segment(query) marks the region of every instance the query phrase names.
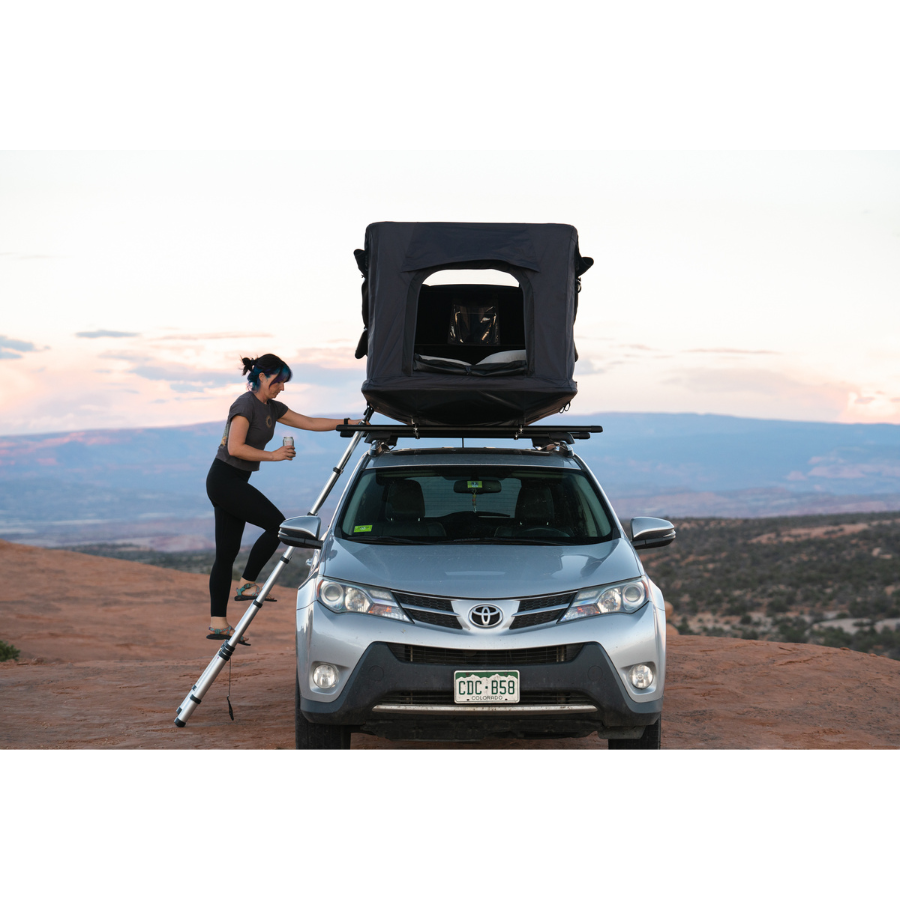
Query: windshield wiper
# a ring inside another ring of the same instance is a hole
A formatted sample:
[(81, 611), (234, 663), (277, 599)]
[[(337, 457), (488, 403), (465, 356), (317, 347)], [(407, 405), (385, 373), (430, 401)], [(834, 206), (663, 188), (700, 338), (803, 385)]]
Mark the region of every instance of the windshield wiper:
[(546, 538), (544, 539), (521, 537), (473, 537), (469, 538), (457, 538), (441, 543), (470, 543), (493, 544), (497, 543), (512, 544), (551, 545), (565, 545), (571, 542), (567, 540)]
[(565, 539), (537, 538), (517, 537), (469, 537), (450, 539), (443, 539), (439, 538), (425, 539), (406, 538), (393, 536), (382, 536), (371, 538), (347, 537), (343, 540), (359, 543), (374, 544), (388, 544), (429, 546), (455, 544), (511, 544), (544, 546), (553, 545), (566, 545), (573, 542)]
[(362, 543), (375, 544), (415, 544), (419, 545), (423, 544), (432, 543), (430, 541), (392, 536), (382, 536), (378, 537), (370, 538), (346, 537), (345, 540)]
[(498, 543), (524, 544), (541, 545), (546, 546), (551, 545), (555, 546), (560, 545), (567, 545), (575, 543), (569, 539), (557, 538), (538, 538), (516, 537), (495, 537), (490, 539), (491, 542)]

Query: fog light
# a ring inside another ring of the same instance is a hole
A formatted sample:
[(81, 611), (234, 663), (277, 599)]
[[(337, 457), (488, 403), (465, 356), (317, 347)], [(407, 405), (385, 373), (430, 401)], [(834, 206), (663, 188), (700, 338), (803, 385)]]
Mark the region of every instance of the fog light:
[(329, 689), (336, 685), (338, 678), (338, 673), (334, 666), (327, 664), (317, 665), (313, 672), (313, 680), (316, 686), (323, 689)]
[(653, 681), (653, 674), (651, 670), (647, 665), (640, 664), (633, 667), (631, 671), (631, 680), (634, 687), (638, 689), (644, 689), (650, 686)]

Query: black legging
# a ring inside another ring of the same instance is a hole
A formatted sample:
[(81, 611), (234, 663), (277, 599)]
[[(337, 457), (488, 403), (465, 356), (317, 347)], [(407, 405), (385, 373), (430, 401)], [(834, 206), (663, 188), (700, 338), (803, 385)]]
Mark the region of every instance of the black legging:
[(252, 547), (242, 578), (255, 582), (262, 569), (280, 544), (276, 533), (285, 516), (261, 492), (248, 483), (251, 473), (237, 468), (216, 458), (209, 471), (206, 484), (208, 496), (215, 508), (215, 526), (216, 556), (210, 575), (211, 617), (225, 617), (231, 589), (233, 565), (239, 551), (245, 523), (249, 523), (265, 529)]

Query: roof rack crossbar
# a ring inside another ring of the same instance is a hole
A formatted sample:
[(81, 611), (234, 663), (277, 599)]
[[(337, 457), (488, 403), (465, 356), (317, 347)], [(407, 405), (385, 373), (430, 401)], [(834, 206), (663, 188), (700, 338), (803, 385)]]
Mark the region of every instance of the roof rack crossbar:
[(591, 434), (603, 433), (603, 427), (597, 425), (553, 426), (430, 426), (369, 424), (365, 425), (340, 425), (335, 428), (342, 437), (349, 438), (361, 431), (367, 443), (378, 441), (394, 444), (399, 438), (457, 438), (476, 437), (502, 439), (528, 440), (534, 444), (545, 443), (562, 443), (571, 444), (578, 440), (588, 440)]

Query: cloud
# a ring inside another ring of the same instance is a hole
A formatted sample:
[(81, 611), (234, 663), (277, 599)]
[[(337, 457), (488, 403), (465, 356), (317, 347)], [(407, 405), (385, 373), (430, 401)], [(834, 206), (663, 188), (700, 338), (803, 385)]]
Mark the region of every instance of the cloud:
[(39, 349), (33, 343), (9, 338), (0, 334), (0, 348), (22, 352), (34, 352)]
[(121, 338), (140, 337), (139, 333), (105, 330), (101, 330), (78, 332), (75, 336), (79, 338), (95, 339), (98, 338)]
[(49, 349), (47, 348), (40, 348), (30, 342), (15, 339), (0, 335), (0, 359), (17, 359), (21, 358), (22, 353), (34, 352), (38, 352), (42, 349)]
[[(311, 367), (311, 371), (316, 371), (321, 369), (353, 371), (359, 373), (365, 370), (366, 364), (363, 360), (357, 362), (354, 357), (355, 343), (351, 345), (345, 343), (335, 346), (324, 346), (312, 348), (300, 348), (290, 357), (286, 358), (296, 378), (297, 372), (307, 367)], [(303, 360), (293, 364), (292, 359)]]
[(882, 420), (887, 421), (896, 420), (897, 414), (895, 406), (896, 400), (887, 397), (883, 391), (867, 386), (848, 391), (845, 415), (852, 419), (858, 416), (862, 417), (862, 421)]
[(342, 385), (358, 385), (365, 379), (365, 369), (361, 367), (341, 367), (325, 366), (312, 363), (292, 366), (292, 383), (299, 383), (315, 385), (332, 388)]
[(711, 392), (769, 394), (783, 393), (787, 390), (810, 390), (810, 386), (803, 384), (790, 376), (766, 369), (745, 368), (683, 369), (665, 382), (684, 386), (694, 391)]
[(135, 363), (152, 362), (154, 359), (143, 352), (131, 351), (127, 350), (115, 351), (108, 350), (97, 354), (97, 359), (105, 359), (120, 360)]
[[(140, 350), (108, 350), (98, 354), (98, 358), (127, 362), (126, 373), (151, 382), (164, 383), (182, 399), (196, 399), (188, 395), (200, 395), (242, 385), (246, 381), (238, 365), (218, 368), (192, 360), (194, 365), (173, 360), (170, 353), (166, 359), (146, 350), (146, 341)], [(334, 392), (357, 392), (364, 377), (365, 365), (353, 359), (353, 348), (348, 345), (343, 347), (302, 348), (291, 354), (281, 354), (288, 360), (299, 358), (303, 362), (291, 363), (292, 379), (288, 391), (293, 394), (326, 398)]]
[(740, 409), (761, 402), (764, 416), (786, 417), (778, 409), (790, 408), (792, 417), (835, 419), (847, 406), (847, 385), (835, 382), (812, 382), (800, 373), (736, 365), (682, 370), (669, 377), (664, 383), (683, 388), (697, 395), (698, 400), (704, 396), (711, 398), (718, 396), (734, 407), (735, 413)]
[(586, 357), (580, 357), (576, 364), (576, 373), (580, 376), (585, 376), (599, 374), (603, 374), (607, 369), (616, 364), (616, 361), (603, 363), (595, 359)]
[(242, 379), (239, 374), (216, 371), (195, 371), (182, 367), (172, 367), (156, 365), (136, 365), (131, 368), (130, 372), (144, 379), (169, 382), (173, 389), (181, 391), (203, 390), (210, 387), (221, 387), (234, 384)]

